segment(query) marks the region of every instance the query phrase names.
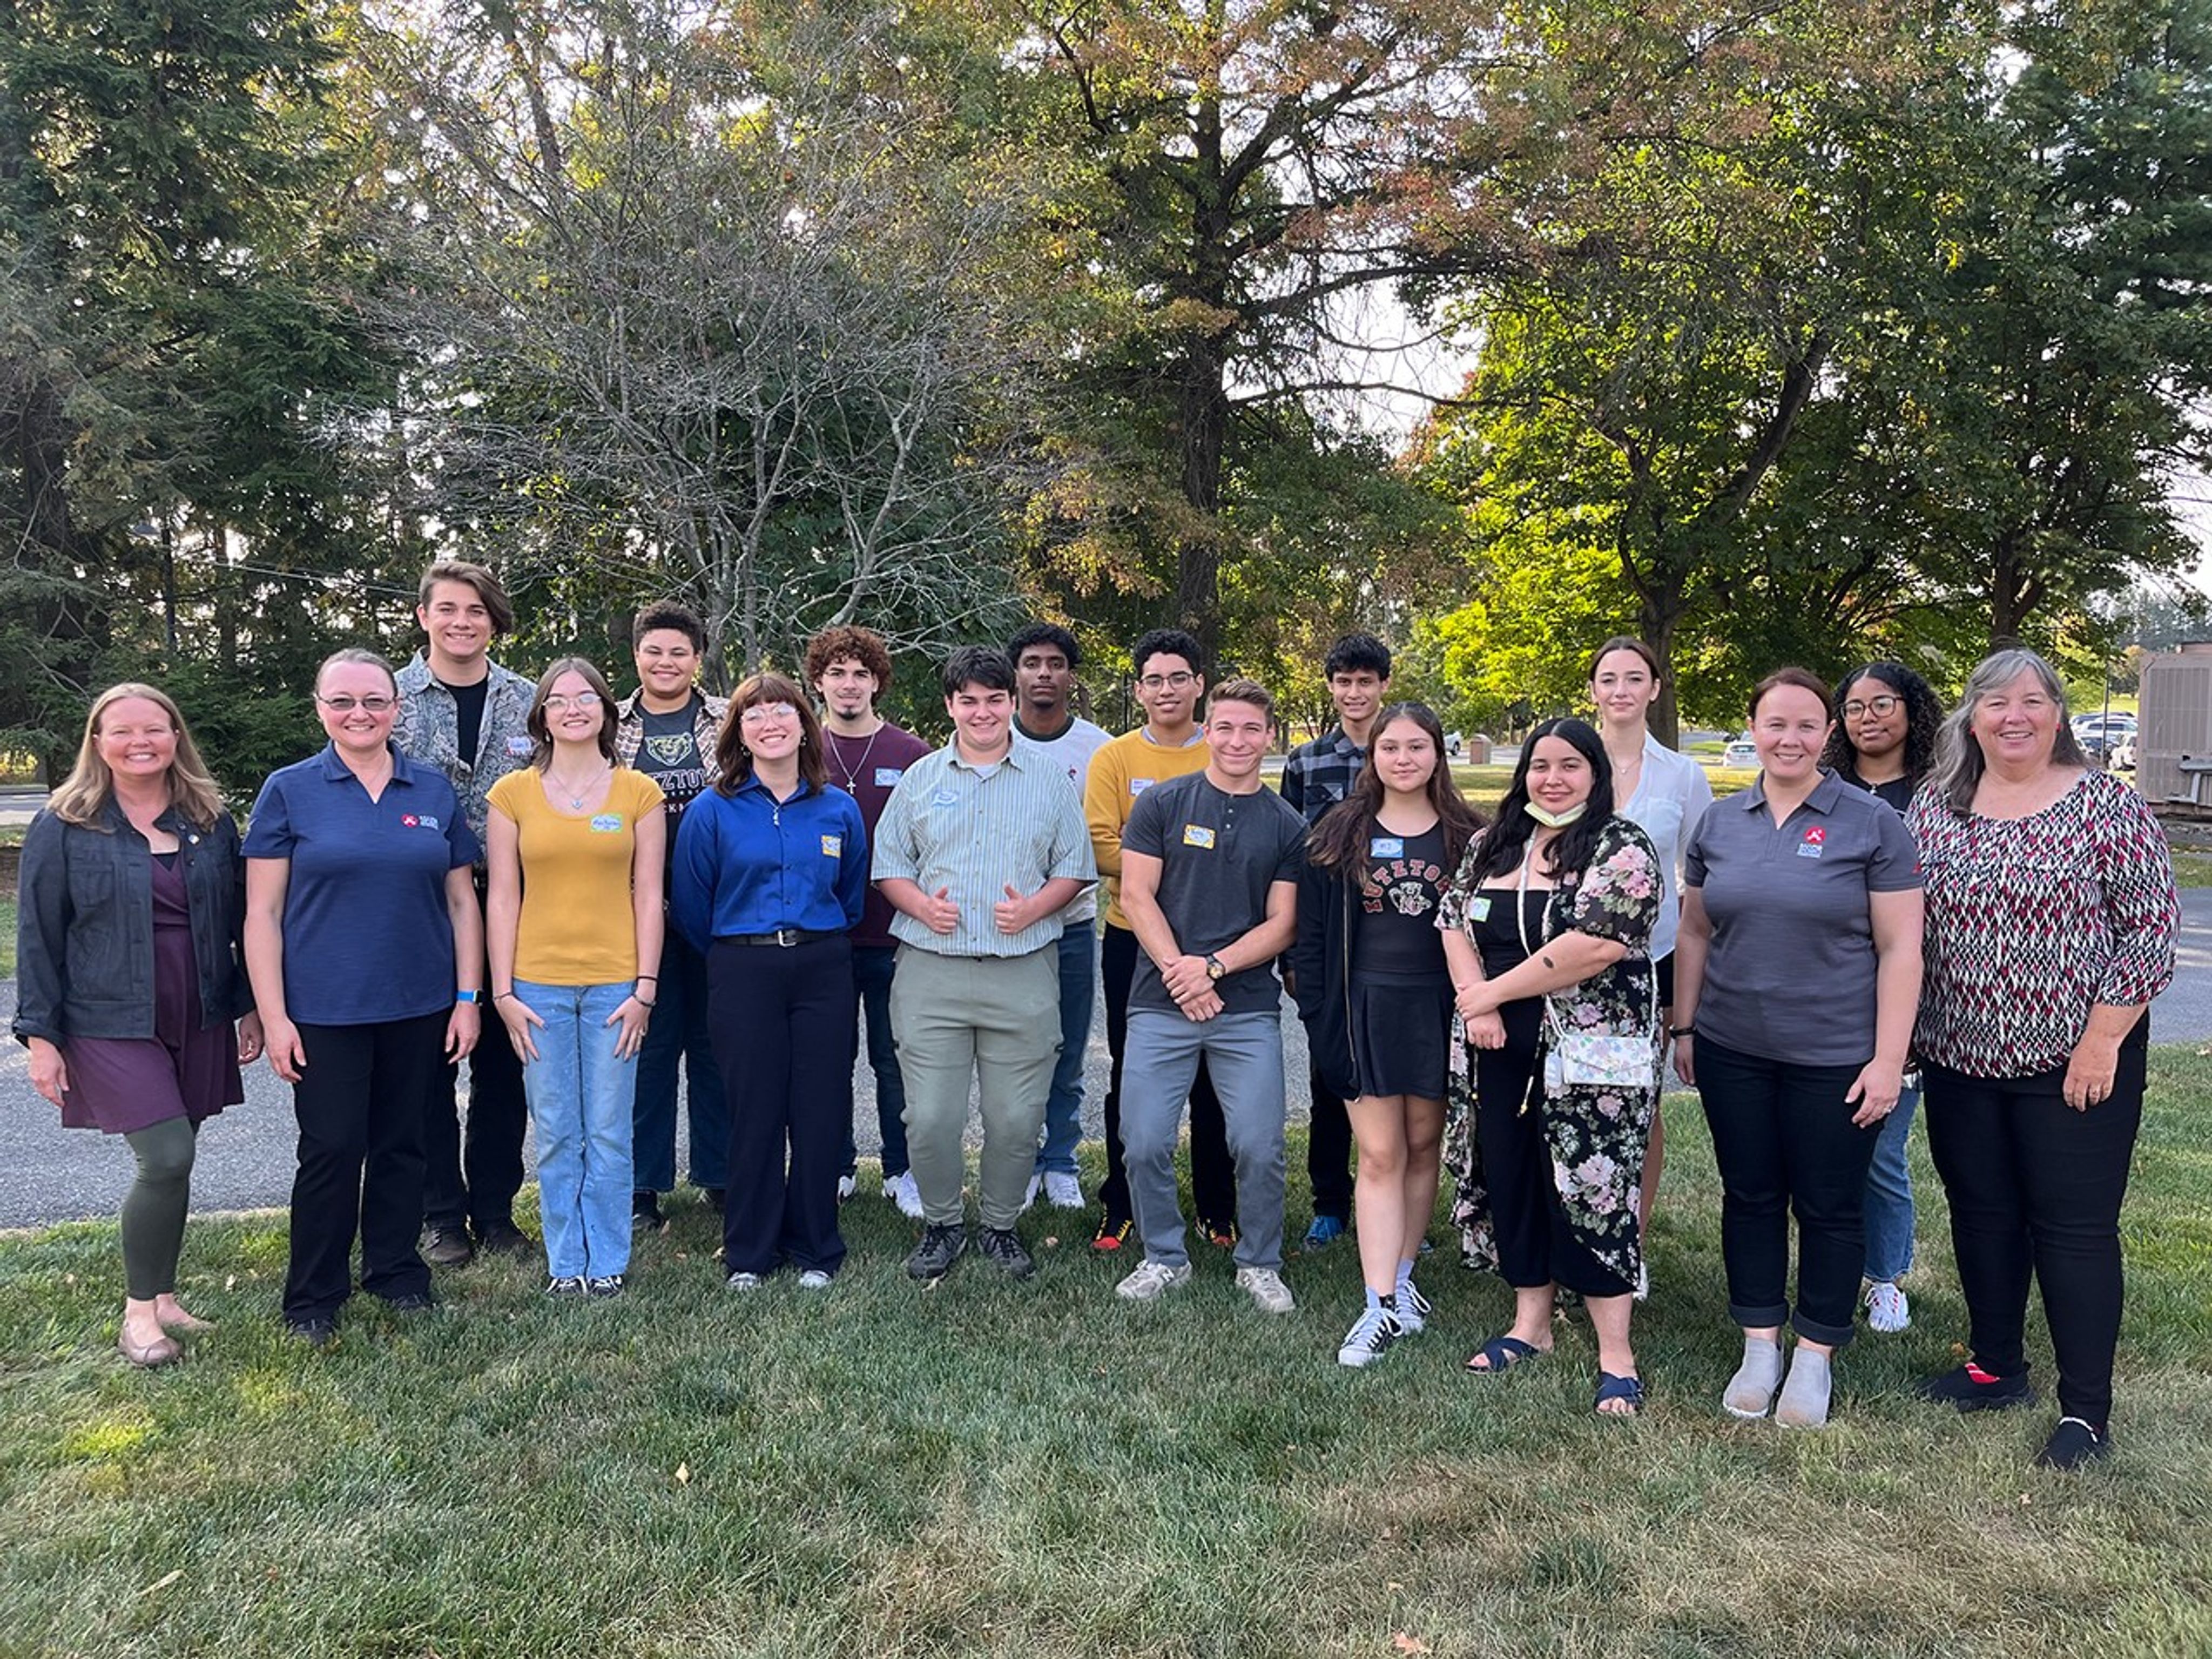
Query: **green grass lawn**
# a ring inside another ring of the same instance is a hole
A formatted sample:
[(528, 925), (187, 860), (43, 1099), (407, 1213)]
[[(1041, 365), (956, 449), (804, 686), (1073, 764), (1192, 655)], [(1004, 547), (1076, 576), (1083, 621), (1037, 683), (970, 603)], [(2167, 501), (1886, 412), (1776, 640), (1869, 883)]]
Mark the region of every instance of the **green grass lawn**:
[(911, 1234), (867, 1180), (847, 1216), (853, 1258), (829, 1294), (720, 1290), (710, 1214), (687, 1196), (641, 1253), (625, 1301), (555, 1306), (521, 1264), (491, 1262), (441, 1277), (445, 1311), (407, 1318), (358, 1309), (326, 1354), (288, 1342), (275, 1322), (285, 1245), (281, 1217), (194, 1222), (186, 1248), (185, 1297), (222, 1326), (168, 1371), (132, 1373), (112, 1353), (118, 1291), (113, 1227), (97, 1222), (0, 1239), (0, 1652), (109, 1655), (1222, 1655), (2203, 1656), (2212, 1629), (2212, 1060), (2162, 1050), (2126, 1218), (2131, 1273), (2112, 1462), (2071, 1478), (2029, 1468), (2052, 1411), (1966, 1419), (1911, 1400), (1912, 1379), (1949, 1365), (1963, 1325), (1939, 1189), (1925, 1168), (1913, 1329), (1860, 1342), (1842, 1358), (1836, 1424), (1813, 1434), (1726, 1419), (1716, 1402), (1739, 1345), (1725, 1318), (1710, 1150), (1692, 1100), (1668, 1101), (1672, 1159), (1654, 1239), (1656, 1296), (1638, 1322), (1652, 1406), (1636, 1424), (1594, 1421), (1588, 1330), (1563, 1322), (1556, 1355), (1498, 1380), (1462, 1375), (1463, 1353), (1505, 1321), (1507, 1292), (1441, 1248), (1423, 1276), (1437, 1310), (1431, 1331), (1363, 1373), (1332, 1363), (1358, 1294), (1348, 1248), (1288, 1264), (1301, 1311), (1273, 1320), (1249, 1308), (1210, 1249), (1194, 1285), (1155, 1308), (1123, 1305), (1077, 1225), (1042, 1211), (1024, 1223), (1042, 1271), (1016, 1286), (972, 1255), (933, 1291), (900, 1273)]
[(13, 979), (15, 969), (18, 915), (16, 896), (12, 891), (0, 891), (0, 980)]

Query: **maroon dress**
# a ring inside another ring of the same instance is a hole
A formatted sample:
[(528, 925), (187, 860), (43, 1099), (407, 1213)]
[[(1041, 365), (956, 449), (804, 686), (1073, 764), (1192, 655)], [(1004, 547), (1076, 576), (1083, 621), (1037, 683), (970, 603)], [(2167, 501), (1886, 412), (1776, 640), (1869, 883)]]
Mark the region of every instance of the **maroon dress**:
[(244, 1099), (232, 1024), (225, 1020), (204, 1028), (184, 876), (158, 855), (152, 860), (152, 908), (155, 971), (155, 1031), (149, 1039), (70, 1037), (62, 1047), (70, 1085), (64, 1096), (63, 1122), (70, 1127), (98, 1128), (108, 1133), (127, 1134), (181, 1115), (196, 1123)]

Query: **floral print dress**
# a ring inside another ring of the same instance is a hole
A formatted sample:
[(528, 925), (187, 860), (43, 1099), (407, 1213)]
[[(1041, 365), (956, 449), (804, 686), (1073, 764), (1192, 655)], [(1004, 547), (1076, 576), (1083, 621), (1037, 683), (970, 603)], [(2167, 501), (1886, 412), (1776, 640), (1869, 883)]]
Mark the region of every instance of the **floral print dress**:
[[(1561, 883), (1545, 906), (1541, 941), (1575, 932), (1626, 945), (1625, 956), (1586, 981), (1547, 997), (1546, 1033), (1536, 1060), (1540, 1075), (1554, 1028), (1649, 1037), (1653, 1055), (1648, 1086), (1638, 1090), (1572, 1085), (1545, 1097), (1540, 1109), (1562, 1214), (1578, 1242), (1614, 1273), (1633, 1284), (1641, 1268), (1637, 1200), (1648, 1136), (1661, 1088), (1661, 1044), (1650, 942), (1666, 892), (1654, 843), (1639, 826), (1617, 815), (1602, 828), (1588, 870)], [(1465, 1264), (1495, 1271), (1498, 1259), (1473, 1108), (1473, 1074), (1462, 1038), (1455, 1044), (1447, 1155), (1457, 1179), (1451, 1218), (1461, 1231)], [(1478, 833), (1442, 900), (1437, 926), (1468, 930), (1469, 904), (1480, 889), (1479, 862), (1485, 837)]]

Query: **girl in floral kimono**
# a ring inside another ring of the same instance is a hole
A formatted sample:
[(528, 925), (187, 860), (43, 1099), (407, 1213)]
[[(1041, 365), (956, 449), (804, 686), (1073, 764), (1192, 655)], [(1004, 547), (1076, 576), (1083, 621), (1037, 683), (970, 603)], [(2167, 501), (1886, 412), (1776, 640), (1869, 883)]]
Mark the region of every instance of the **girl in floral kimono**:
[(1556, 1290), (1563, 1285), (1584, 1298), (1596, 1337), (1600, 1372), (1594, 1408), (1601, 1415), (1635, 1415), (1644, 1396), (1628, 1333), (1641, 1249), (1636, 1209), (1638, 1182), (1660, 1085), (1657, 1007), (1648, 944), (1665, 893), (1657, 856), (1647, 834), (1613, 810), (1611, 767), (1598, 734), (1583, 720), (1565, 718), (1542, 723), (1529, 736), (1495, 824), (1474, 837), (1438, 909), (1458, 1011), (1468, 1038), (1474, 1097), (1455, 1212), (1470, 1263), (1495, 1267), (1516, 1290), (1515, 1320), (1468, 1360), (1470, 1372), (1494, 1374), (1550, 1351)]

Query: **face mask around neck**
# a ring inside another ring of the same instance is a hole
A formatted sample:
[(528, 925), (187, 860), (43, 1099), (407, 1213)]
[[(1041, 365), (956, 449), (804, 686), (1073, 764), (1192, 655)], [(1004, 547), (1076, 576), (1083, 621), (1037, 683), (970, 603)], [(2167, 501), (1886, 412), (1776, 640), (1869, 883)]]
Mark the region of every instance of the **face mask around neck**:
[(1556, 830), (1570, 826), (1583, 817), (1589, 803), (1586, 799), (1559, 813), (1553, 813), (1532, 801), (1524, 802), (1524, 809), (1529, 817), (1546, 827)]

